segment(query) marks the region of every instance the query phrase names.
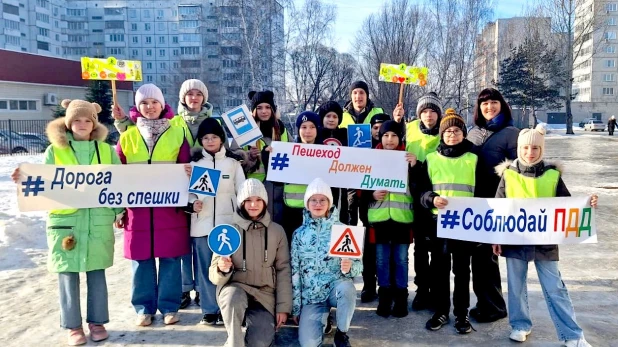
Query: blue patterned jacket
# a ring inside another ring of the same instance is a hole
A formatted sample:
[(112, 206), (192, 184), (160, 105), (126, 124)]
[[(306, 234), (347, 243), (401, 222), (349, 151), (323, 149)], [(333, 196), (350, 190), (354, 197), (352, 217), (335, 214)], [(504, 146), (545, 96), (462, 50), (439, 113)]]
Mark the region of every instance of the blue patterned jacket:
[(328, 257), (332, 225), (343, 225), (339, 220), (339, 213), (336, 207), (332, 207), (328, 218), (313, 219), (308, 210), (303, 209), (303, 224), (294, 232), (291, 247), (292, 280), (293, 290), (293, 303), (292, 316), (299, 316), (302, 305), (317, 303), (326, 301), (335, 282), (342, 279), (352, 281), (352, 278), (360, 275), (362, 271), (362, 263), (360, 259), (353, 259), (350, 273), (342, 274), (340, 266), (341, 258)]

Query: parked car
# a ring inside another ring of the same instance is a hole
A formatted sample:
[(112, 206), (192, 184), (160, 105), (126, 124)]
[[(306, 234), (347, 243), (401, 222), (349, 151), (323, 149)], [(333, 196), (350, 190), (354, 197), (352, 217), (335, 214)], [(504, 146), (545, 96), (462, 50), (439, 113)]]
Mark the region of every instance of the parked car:
[(46, 135), (37, 133), (29, 132), (20, 132), (19, 134), (30, 142), (35, 143), (39, 143), (47, 147), (50, 143)]
[(9, 154), (32, 153), (41, 153), (45, 152), (47, 146), (39, 142), (33, 142), (25, 138), (21, 135), (15, 132), (11, 131), (4, 130), (0, 130), (0, 154)]
[(599, 120), (593, 119), (595, 120), (589, 120), (584, 126), (584, 131), (589, 131), (587, 130), (594, 131), (604, 131), (605, 129), (605, 123)]
[(592, 120), (596, 120), (596, 118), (587, 118), (583, 119), (583, 120), (579, 122), (579, 126), (580, 128), (584, 128), (585, 124), (586, 124), (590, 121)]

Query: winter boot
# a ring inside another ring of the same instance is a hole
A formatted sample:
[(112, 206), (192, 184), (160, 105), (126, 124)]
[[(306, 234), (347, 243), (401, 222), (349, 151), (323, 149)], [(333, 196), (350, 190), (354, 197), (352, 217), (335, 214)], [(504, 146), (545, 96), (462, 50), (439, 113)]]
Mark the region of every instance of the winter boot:
[(387, 287), (379, 287), (378, 294), (379, 300), (376, 313), (380, 316), (387, 318), (391, 313), (391, 309), (393, 302), (392, 292), (391, 288)]
[(408, 288), (395, 288), (394, 291), (394, 305), (392, 311), (392, 316), (399, 318), (406, 317), (408, 314)]
[(351, 347), (351, 345), (349, 341), (349, 338), (345, 332), (342, 332), (338, 329), (337, 329), (334, 337), (334, 341), (335, 347)]
[(377, 295), (376, 292), (376, 287), (374, 282), (373, 286), (368, 283), (363, 286), (363, 288), (361, 292), (361, 303), (367, 303), (371, 302), (375, 300)]
[(189, 291), (182, 293), (181, 300), (180, 309), (184, 309), (188, 307), (189, 306), (191, 302), (191, 298), (190, 293)]
[(430, 290), (420, 289), (420, 287), (417, 291), (412, 303), (412, 310), (417, 311), (429, 309), (431, 306), (431, 297), (429, 291)]

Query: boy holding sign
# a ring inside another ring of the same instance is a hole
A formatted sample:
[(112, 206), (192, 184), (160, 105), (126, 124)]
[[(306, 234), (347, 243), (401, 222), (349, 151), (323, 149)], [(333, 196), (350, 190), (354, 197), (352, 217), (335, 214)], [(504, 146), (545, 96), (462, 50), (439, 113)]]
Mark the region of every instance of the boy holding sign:
[(337, 307), (337, 330), (334, 338), (336, 346), (349, 346), (349, 339), (347, 333), (353, 316), (356, 303), (356, 291), (352, 280), (362, 272), (362, 264), (360, 259), (333, 258), (328, 256), (331, 240), (331, 230), (334, 225), (341, 225), (338, 209), (333, 205), (331, 188), (321, 178), (317, 178), (308, 185), (304, 197), (303, 225), (293, 233), (291, 256), (293, 296), (293, 306), (292, 313), (294, 321), (299, 325), (299, 341), (301, 346), (318, 346), (322, 344), (324, 326), (331, 307)]
[[(524, 342), (531, 332), (532, 324), (528, 306), (527, 283), (528, 262), (534, 261), (539, 279), (549, 311), (559, 337), (567, 347), (591, 347), (585, 339), (583, 329), (577, 324), (573, 306), (558, 268), (558, 245), (493, 245), (494, 254), (504, 256), (506, 260), (508, 280), (508, 301), (509, 321), (512, 330), (509, 337), (513, 341)], [(543, 151), (545, 130), (541, 125), (534, 129), (524, 129), (519, 134), (517, 146), (517, 159), (512, 162), (508, 161), (496, 167), (496, 172), (502, 177), (495, 198), (524, 198), (567, 197), (572, 196), (562, 180), (560, 170), (556, 165), (543, 161)], [(596, 195), (590, 197), (590, 206), (596, 208), (598, 199)]]

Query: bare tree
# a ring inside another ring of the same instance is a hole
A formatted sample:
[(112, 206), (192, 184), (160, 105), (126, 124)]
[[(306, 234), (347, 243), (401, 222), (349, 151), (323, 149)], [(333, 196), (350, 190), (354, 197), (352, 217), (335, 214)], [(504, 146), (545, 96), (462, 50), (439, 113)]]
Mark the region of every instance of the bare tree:
[(603, 35), (606, 25), (604, 21), (606, 9), (602, 1), (591, 2), (584, 0), (537, 0), (540, 10), (543, 14), (552, 18), (552, 32), (559, 33), (552, 36), (555, 41), (555, 47), (564, 47), (563, 70), (560, 75), (564, 82), (564, 93), (563, 97), (566, 114), (566, 134), (573, 134), (573, 124), (571, 104), (577, 93), (573, 90), (574, 71), (585, 66), (599, 49), (604, 46), (603, 41)]
[[(392, 83), (378, 83), (378, 77), (380, 63), (388, 63), (395, 64), (404, 63), (408, 65), (426, 65), (428, 48), (432, 39), (427, 11), (410, 0), (394, 0), (385, 4), (377, 14), (373, 14), (366, 19), (356, 37), (355, 48), (359, 53), (360, 75), (369, 85), (371, 90), (370, 97), (378, 107), (382, 107), (387, 112), (393, 109), (398, 101), (399, 85)], [(404, 100), (409, 100), (419, 96), (424, 92), (422, 87), (413, 86), (405, 88)]]

